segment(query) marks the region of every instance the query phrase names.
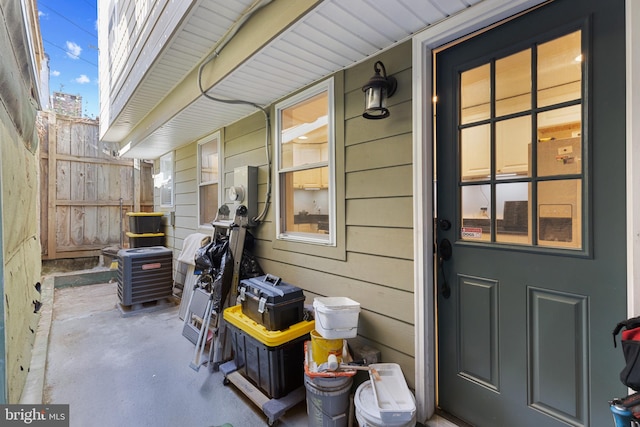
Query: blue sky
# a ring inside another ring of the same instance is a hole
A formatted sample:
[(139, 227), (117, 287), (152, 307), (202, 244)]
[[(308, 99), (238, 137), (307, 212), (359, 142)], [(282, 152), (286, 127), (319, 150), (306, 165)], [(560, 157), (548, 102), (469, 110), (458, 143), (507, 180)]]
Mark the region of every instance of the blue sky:
[(97, 0), (78, 0), (70, 1), (48, 0), (37, 0), (42, 38), (45, 51), (50, 56), (50, 92), (59, 91), (75, 95), (81, 95), (83, 99), (83, 116), (94, 118), (99, 117), (98, 82), (98, 49), (97, 26)]

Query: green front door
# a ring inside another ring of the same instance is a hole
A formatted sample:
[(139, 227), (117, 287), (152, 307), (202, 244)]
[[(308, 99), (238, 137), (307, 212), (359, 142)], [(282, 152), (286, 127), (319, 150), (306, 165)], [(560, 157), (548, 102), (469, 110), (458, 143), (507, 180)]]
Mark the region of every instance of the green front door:
[(622, 350), (613, 348), (611, 330), (626, 313), (624, 1), (557, 0), (437, 53), (436, 59), (437, 231), (438, 255), (438, 406), (444, 410), (476, 426), (613, 426), (607, 400), (626, 393), (617, 376), (623, 365)]

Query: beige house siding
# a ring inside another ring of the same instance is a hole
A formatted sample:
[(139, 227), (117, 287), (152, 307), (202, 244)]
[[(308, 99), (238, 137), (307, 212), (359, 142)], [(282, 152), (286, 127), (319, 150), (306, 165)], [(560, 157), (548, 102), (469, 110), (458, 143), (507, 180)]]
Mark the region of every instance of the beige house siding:
[[(411, 44), (407, 42), (372, 59), (336, 75), (336, 88), (344, 86), (336, 113), (337, 130), (344, 132), (336, 146), (337, 182), (344, 187), (336, 192), (345, 199), (337, 204), (345, 211), (338, 214), (338, 230), (345, 242), (343, 256), (324, 256), (311, 245), (303, 250), (285, 249), (275, 241), (275, 182), (273, 183), (271, 205), (265, 221), (253, 232), (258, 240), (255, 252), (264, 270), (304, 289), (309, 304), (315, 296), (347, 296), (359, 302), (362, 309), (359, 322), (359, 335), (381, 350), (383, 360), (400, 364), (409, 383), (413, 387), (415, 373), (414, 358), (412, 177)], [(225, 128), (221, 134), (224, 157), (224, 190), (233, 184), (233, 169), (245, 165), (258, 166), (258, 212), (264, 208), (268, 169), (265, 151), (265, 121), (262, 113), (258, 112)], [(184, 237), (197, 230), (197, 191), (196, 169), (197, 142), (175, 151), (175, 177), (176, 221), (174, 245), (170, 238), (167, 243), (179, 254)], [(372, 76), (374, 60), (382, 60), (390, 73), (398, 79), (398, 91), (389, 101), (391, 117), (385, 120), (369, 121), (362, 118), (363, 98), (362, 86)], [(276, 144), (272, 138), (271, 147), (272, 153)]]
[[(338, 224), (339, 228), (344, 226), (346, 237), (346, 261), (274, 249), (270, 241), (274, 235), (273, 229), (260, 231), (258, 235), (262, 239), (258, 248), (262, 267), (267, 271), (303, 288), (307, 297), (307, 303), (311, 303), (314, 296), (335, 295), (350, 297), (361, 304), (358, 334), (381, 350), (383, 360), (399, 363), (410, 385), (414, 386), (414, 352), (412, 186), (411, 43), (404, 44), (345, 71), (344, 76), (344, 152), (337, 152), (337, 157), (344, 156), (344, 172), (345, 224)], [(363, 98), (362, 86), (373, 75), (373, 62), (382, 60), (390, 73), (398, 79), (398, 92), (389, 100), (391, 117), (385, 120), (369, 121), (362, 118)], [(274, 218), (272, 210), (268, 218)]]
[[(221, 135), (223, 146), (224, 160), (223, 165), (224, 175), (222, 200), (227, 202), (233, 214), (233, 205), (229, 203), (226, 194), (229, 187), (234, 184), (233, 180), (234, 168), (247, 165), (258, 167), (258, 213), (262, 212), (265, 203), (268, 178), (268, 168), (265, 147), (265, 130), (266, 124), (263, 112), (259, 112), (226, 128)], [(273, 233), (272, 223), (273, 219), (273, 204), (265, 221), (258, 229), (251, 230), (253, 234), (261, 239), (270, 240)], [(273, 130), (270, 140), (271, 145), (270, 149), (273, 153)], [(272, 196), (271, 203), (275, 200)]]
[(174, 157), (175, 163), (174, 167), (175, 181), (175, 227), (167, 227), (168, 230), (167, 235), (174, 239), (175, 247), (180, 250), (185, 237), (193, 232), (192, 230), (197, 227), (197, 196), (198, 192), (196, 171), (197, 163), (197, 144), (193, 143), (175, 150)]
[[(160, 190), (154, 187), (154, 200), (156, 211), (165, 213), (163, 220), (165, 237), (165, 246), (173, 249), (175, 262), (181, 251), (185, 237), (197, 231), (197, 179), (196, 175), (197, 161), (197, 143), (193, 142), (174, 151), (174, 204), (173, 208), (165, 207), (160, 207)], [(154, 166), (155, 173), (159, 173), (159, 161), (156, 160)], [(172, 214), (174, 218), (172, 224)]]

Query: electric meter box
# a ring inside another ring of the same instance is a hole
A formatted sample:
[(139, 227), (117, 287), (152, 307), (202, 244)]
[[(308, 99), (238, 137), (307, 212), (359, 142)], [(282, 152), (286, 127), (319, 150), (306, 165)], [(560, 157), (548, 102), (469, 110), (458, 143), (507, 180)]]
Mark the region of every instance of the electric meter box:
[(240, 205), (244, 205), (247, 209), (247, 217), (251, 223), (258, 214), (258, 168), (254, 166), (243, 166), (234, 168), (234, 179), (233, 184), (228, 191), (228, 198), (233, 204), (231, 217), (235, 216), (235, 211)]

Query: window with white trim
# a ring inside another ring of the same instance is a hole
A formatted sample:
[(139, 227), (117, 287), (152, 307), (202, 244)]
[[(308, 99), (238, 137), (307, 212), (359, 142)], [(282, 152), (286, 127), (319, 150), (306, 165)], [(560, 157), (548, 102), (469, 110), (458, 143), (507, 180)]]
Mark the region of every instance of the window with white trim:
[(159, 164), (159, 173), (154, 176), (154, 186), (159, 189), (160, 195), (160, 207), (173, 207), (174, 203), (174, 183), (173, 179), (174, 165), (174, 160), (173, 151), (160, 157)]
[(335, 212), (335, 185), (334, 160), (335, 156), (334, 125), (334, 82), (331, 78), (276, 105), (276, 129), (277, 147), (276, 154), (277, 170), (276, 209), (277, 213), (276, 230), (278, 239), (335, 246), (336, 217)]
[(220, 187), (219, 185), (220, 177), (219, 173), (220, 169), (220, 140), (219, 133), (215, 133), (211, 138), (204, 139), (198, 143), (198, 183), (199, 225), (209, 225), (215, 219), (220, 203)]

